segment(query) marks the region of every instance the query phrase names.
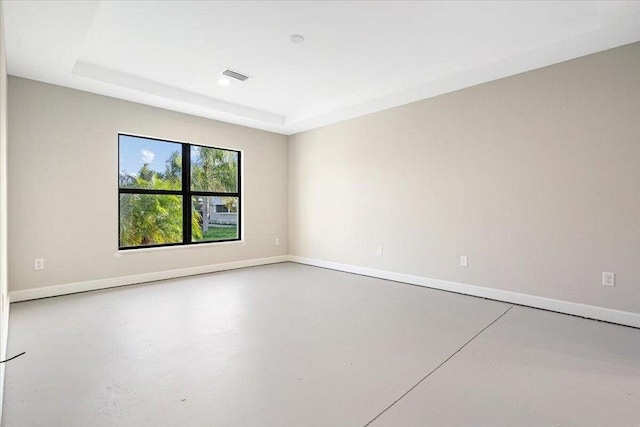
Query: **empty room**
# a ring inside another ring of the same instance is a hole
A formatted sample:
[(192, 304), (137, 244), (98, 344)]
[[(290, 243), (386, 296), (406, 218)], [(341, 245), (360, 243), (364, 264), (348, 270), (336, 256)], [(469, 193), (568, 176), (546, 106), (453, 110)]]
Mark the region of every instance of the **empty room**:
[(544, 427), (551, 426), (640, 427), (640, 1), (0, 1), (0, 426), (5, 427)]

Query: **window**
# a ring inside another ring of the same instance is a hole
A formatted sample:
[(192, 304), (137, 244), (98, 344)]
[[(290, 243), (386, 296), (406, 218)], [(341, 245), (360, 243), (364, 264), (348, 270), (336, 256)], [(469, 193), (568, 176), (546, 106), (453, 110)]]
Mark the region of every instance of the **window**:
[(230, 213), (230, 207), (226, 205), (215, 205), (216, 207), (216, 213)]
[(240, 182), (240, 151), (188, 144), (123, 134), (119, 134), (119, 249), (126, 249), (239, 240), (241, 235)]

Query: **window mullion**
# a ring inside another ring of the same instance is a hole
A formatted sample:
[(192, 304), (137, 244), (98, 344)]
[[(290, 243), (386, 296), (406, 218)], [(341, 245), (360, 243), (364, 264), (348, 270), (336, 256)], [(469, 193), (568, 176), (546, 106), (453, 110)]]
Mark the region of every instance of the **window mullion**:
[(126, 187), (122, 188), (119, 188), (119, 194), (142, 194), (163, 195), (182, 195), (182, 191), (172, 190), (151, 189), (143, 188), (131, 188)]
[(192, 241), (191, 197), (190, 195), (191, 179), (191, 152), (189, 144), (182, 144), (182, 185), (183, 207), (183, 244), (190, 244)]
[(188, 193), (192, 196), (196, 196), (215, 197), (238, 197), (241, 195), (238, 193), (234, 193), (228, 192), (230, 193), (222, 192), (215, 192), (195, 191), (191, 191)]

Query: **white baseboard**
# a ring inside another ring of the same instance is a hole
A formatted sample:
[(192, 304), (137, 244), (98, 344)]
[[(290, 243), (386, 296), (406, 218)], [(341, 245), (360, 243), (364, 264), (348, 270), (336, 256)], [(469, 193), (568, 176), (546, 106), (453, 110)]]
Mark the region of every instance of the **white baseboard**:
[(156, 272), (79, 282), (31, 289), (9, 292), (9, 299), (11, 303), (30, 300), (82, 292), (156, 281), (215, 272), (262, 265), (287, 262), (289, 259), (288, 255), (224, 263)]
[(284, 262), (288, 261), (384, 279), (485, 298), (537, 308), (634, 327), (640, 329), (640, 314), (559, 300), (514, 292), (466, 284), (411, 275), (304, 257), (287, 255), (195, 267), (88, 281), (10, 292), (9, 297), (10, 302), (16, 302), (109, 288), (221, 271)]
[(640, 314), (559, 300), (514, 292), (483, 287), (472, 285), (405, 274), (315, 259), (296, 256), (289, 256), (289, 260), (293, 262), (336, 270), (416, 285), (490, 299), (532, 307), (598, 320), (639, 328), (640, 328)]

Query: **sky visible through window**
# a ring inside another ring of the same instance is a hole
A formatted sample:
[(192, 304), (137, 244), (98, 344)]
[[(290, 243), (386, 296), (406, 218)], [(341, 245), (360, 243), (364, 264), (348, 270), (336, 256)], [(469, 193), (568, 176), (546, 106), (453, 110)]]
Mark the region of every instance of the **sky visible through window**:
[(129, 175), (137, 176), (142, 166), (146, 163), (150, 169), (159, 173), (164, 173), (166, 168), (166, 162), (174, 151), (178, 151), (181, 155), (181, 145), (178, 143), (172, 143), (145, 138), (120, 135), (119, 141), (120, 151), (120, 155), (119, 164), (121, 173), (125, 172)]

